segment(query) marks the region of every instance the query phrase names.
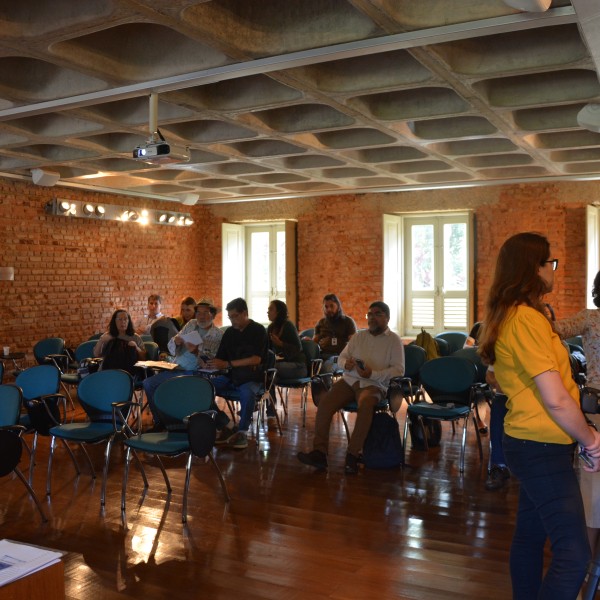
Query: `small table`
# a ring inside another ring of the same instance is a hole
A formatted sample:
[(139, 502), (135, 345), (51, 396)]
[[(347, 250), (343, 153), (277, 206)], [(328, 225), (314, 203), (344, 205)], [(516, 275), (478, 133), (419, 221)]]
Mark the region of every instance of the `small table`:
[(12, 360), (16, 372), (19, 372), (23, 370), (17, 363), (17, 361), (21, 361), (25, 358), (26, 354), (22, 352), (14, 352), (7, 354), (0, 354), (0, 361)]

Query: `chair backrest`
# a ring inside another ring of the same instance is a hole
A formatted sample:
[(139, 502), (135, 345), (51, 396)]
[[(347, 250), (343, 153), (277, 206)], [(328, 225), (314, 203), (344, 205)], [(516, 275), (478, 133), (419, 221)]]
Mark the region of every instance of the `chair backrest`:
[(150, 331), (151, 336), (154, 342), (158, 345), (160, 352), (168, 352), (168, 341), (179, 332), (179, 328), (175, 319), (165, 317), (159, 319), (152, 324)]
[(144, 341), (144, 345), (146, 352), (146, 360), (158, 360), (160, 351), (158, 344), (152, 341)]
[(187, 432), (191, 450), (193, 454), (201, 458), (206, 457), (211, 451), (214, 445), (216, 438), (216, 431), (215, 413), (197, 412), (189, 416), (187, 427)]
[(320, 349), (317, 343), (311, 340), (301, 340), (302, 348), (308, 362), (308, 366), (310, 367), (310, 361), (320, 358)]
[[(448, 347), (447, 352), (449, 353), (446, 355), (451, 355), (458, 350), (462, 349), (465, 343), (468, 336), (465, 332), (451, 331), (438, 333), (435, 337), (436, 340), (443, 340), (447, 343)], [(441, 344), (440, 346), (440, 352), (442, 352)]]
[(152, 342), (154, 341), (151, 335), (149, 334), (143, 334), (140, 336), (143, 342)]
[(4, 363), (2, 362), (0, 362), (0, 385), (3, 381), (4, 371)]
[(471, 386), (477, 381), (477, 369), (471, 361), (458, 357), (442, 357), (425, 362), (418, 373), (421, 384), (434, 403), (441, 402), (453, 402), (457, 404), (469, 405), (471, 401)]
[(427, 355), (425, 350), (419, 346), (412, 344), (404, 347), (405, 357), (405, 371), (404, 375), (412, 379), (416, 379), (421, 366), (426, 362)]
[(48, 364), (30, 367), (18, 374), (14, 383), (22, 390), (23, 398), (27, 400), (50, 394), (57, 394), (60, 386), (60, 371), (56, 366)]
[(569, 344), (573, 344), (580, 347), (583, 347), (583, 342), (582, 337), (583, 336), (580, 335), (568, 338), (567, 337), (564, 341)]
[(169, 379), (160, 384), (154, 393), (154, 404), (161, 416), (161, 420), (169, 427), (170, 424), (182, 423), (183, 419), (193, 413), (209, 410), (213, 405), (215, 394), (214, 386), (209, 380), (201, 377), (184, 375)]
[(301, 338), (306, 337), (311, 338), (311, 340), (314, 336), (314, 328), (309, 328), (300, 332), (299, 335)]
[(60, 355), (65, 353), (65, 343), (64, 339), (56, 337), (49, 337), (51, 338), (46, 338), (36, 343), (33, 348), (33, 353), (38, 364), (44, 364), (46, 357), (53, 354)]
[(12, 472), (15, 468), (19, 464), (22, 452), (22, 442), (18, 435), (14, 431), (6, 430), (0, 430), (0, 477), (7, 475)]
[(75, 359), (78, 363), (88, 358), (93, 358), (93, 350), (97, 342), (93, 340), (89, 340), (82, 343), (76, 348), (75, 353)]
[(473, 363), (477, 370), (477, 383), (485, 383), (485, 379), (488, 366), (483, 363), (480, 355), (479, 355), (476, 347), (466, 347), (468, 348), (463, 348), (453, 353), (452, 356), (466, 359)]
[(11, 384), (0, 385), (0, 427), (14, 425), (18, 423), (22, 404), (22, 392), (18, 386)]
[(124, 370), (112, 369), (114, 370), (98, 371), (83, 378), (79, 384), (77, 392), (79, 400), (91, 420), (101, 420), (112, 419), (112, 403), (126, 402), (131, 400), (133, 392), (133, 380), (130, 374)]
[(102, 333), (95, 333), (88, 338), (88, 341), (97, 341), (102, 335)]

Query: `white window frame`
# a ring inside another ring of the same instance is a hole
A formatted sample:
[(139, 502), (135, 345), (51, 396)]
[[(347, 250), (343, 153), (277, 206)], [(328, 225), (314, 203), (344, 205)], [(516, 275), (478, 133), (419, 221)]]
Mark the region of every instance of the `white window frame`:
[[(406, 283), (406, 279), (410, 272), (410, 251), (407, 247), (406, 229), (409, 224), (418, 220), (436, 222), (440, 228), (445, 222), (464, 221), (467, 225), (468, 269), (468, 281), (466, 294), (467, 306), (467, 323), (465, 328), (453, 329), (468, 332), (469, 324), (473, 322), (474, 270), (474, 224), (473, 213), (469, 211), (463, 211), (457, 212), (450, 211), (437, 213), (413, 213), (398, 215), (383, 215), (384, 293), (384, 301), (390, 305), (391, 314), (390, 327), (403, 336), (415, 336), (420, 330), (410, 326), (410, 312), (411, 300)], [(444, 329), (438, 317), (432, 333), (439, 333), (449, 328)], [(438, 247), (436, 251), (441, 254), (442, 249)]]

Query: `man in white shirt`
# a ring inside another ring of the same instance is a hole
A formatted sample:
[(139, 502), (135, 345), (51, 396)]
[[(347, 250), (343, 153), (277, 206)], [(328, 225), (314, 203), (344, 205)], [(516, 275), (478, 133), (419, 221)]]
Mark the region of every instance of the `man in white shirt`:
[(356, 401), (358, 407), (355, 424), (348, 446), (345, 469), (346, 474), (357, 474), (359, 456), (370, 428), (375, 408), (385, 397), (390, 378), (404, 375), (404, 351), (402, 341), (398, 335), (389, 329), (390, 310), (387, 304), (378, 300), (370, 305), (367, 315), (368, 329), (358, 331), (351, 339), (339, 356), (338, 365), (345, 370), (343, 376), (321, 400), (317, 410), (313, 450), (307, 453), (301, 452), (297, 455), (299, 460), (305, 464), (321, 469), (327, 468), (327, 454), (331, 421), (336, 412), (351, 402)]

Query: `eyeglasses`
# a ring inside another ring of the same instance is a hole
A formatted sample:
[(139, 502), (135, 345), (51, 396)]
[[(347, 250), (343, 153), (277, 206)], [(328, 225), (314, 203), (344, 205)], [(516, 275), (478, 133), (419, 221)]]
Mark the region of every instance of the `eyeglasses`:
[(548, 260), (543, 262), (543, 264), (552, 263), (552, 270), (555, 271), (556, 271), (558, 267), (559, 261), (558, 259), (550, 259)]
[(386, 315), (386, 314), (381, 312), (369, 312), (365, 315), (367, 319), (371, 317), (378, 318), (387, 316)]

